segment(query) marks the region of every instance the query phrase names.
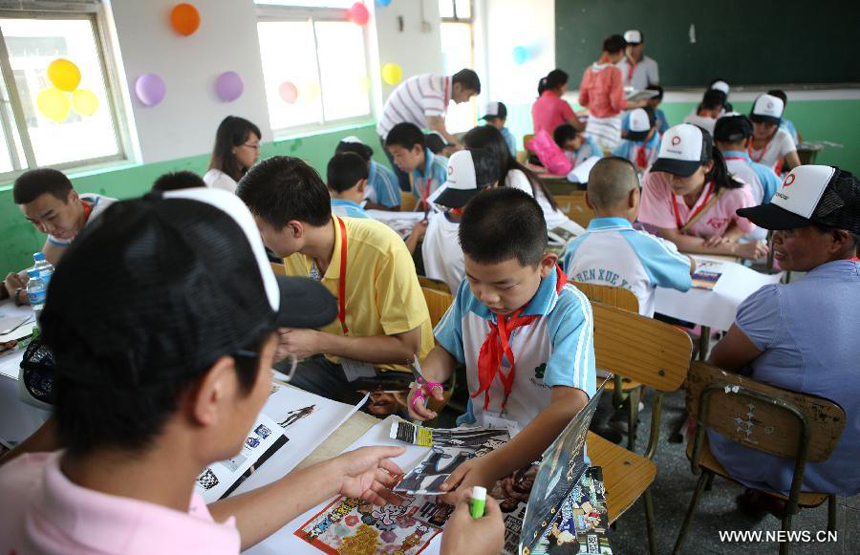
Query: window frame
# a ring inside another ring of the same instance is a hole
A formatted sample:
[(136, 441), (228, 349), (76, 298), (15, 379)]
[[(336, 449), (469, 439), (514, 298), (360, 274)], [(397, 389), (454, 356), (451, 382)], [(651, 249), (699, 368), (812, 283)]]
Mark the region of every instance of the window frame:
[(372, 78), (369, 51), (369, 38), (367, 25), (361, 26), (364, 45), (365, 68), (370, 84), (367, 94), (369, 109), (368, 114), (346, 118), (326, 120), (323, 97), (325, 93), (322, 84), (322, 70), (319, 63), (318, 42), (315, 22), (348, 22), (348, 10), (343, 8), (296, 6), (286, 6), (255, 1), (257, 23), (266, 22), (310, 22), (314, 40), (314, 53), (316, 60), (317, 78), (320, 88), (320, 97), (322, 105), (322, 122), (308, 123), (285, 127), (274, 127), (270, 119), (269, 123), (275, 140), (322, 131), (329, 131), (354, 126), (375, 123), (376, 119), (375, 108), (373, 99), (375, 88)]
[[(440, 17), (440, 30), (442, 25), (447, 23), (464, 24), (468, 25), (470, 36), (470, 54), (471, 62), (470, 67), (474, 68), (476, 64), (475, 45), (475, 0), (469, 0), (470, 16), (467, 18), (457, 16), (457, 4), (455, 0), (447, 0), (452, 4), (453, 8), (454, 17)], [(476, 101), (472, 104), (473, 125), (478, 125), (480, 121), (479, 118), (479, 108)]]
[(111, 155), (39, 166), (36, 161), (23, 107), (11, 65), (4, 35), (0, 28), (0, 65), (2, 69), (4, 82), (9, 98), (0, 100), (9, 102), (14, 121), (7, 121), (4, 110), (1, 116), (4, 133), (13, 132), (20, 141), (25, 160), (20, 160), (14, 136), (8, 134), (6, 139), (13, 165), (24, 166), (7, 172), (0, 173), (0, 183), (5, 183), (34, 168), (48, 167), (64, 171), (89, 171), (116, 164), (130, 161), (130, 153), (134, 152), (125, 104), (121, 95), (120, 77), (111, 43), (108, 34), (109, 23), (104, 5), (99, 0), (69, 0), (65, 1), (37, 0), (30, 2), (0, 0), (0, 19), (77, 20), (89, 21), (105, 86), (107, 106), (111, 113), (112, 130), (116, 139), (118, 152)]

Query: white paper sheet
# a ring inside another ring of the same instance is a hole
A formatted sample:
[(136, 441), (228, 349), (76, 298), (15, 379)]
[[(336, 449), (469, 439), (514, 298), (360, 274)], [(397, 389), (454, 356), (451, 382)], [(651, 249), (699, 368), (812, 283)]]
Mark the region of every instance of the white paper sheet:
[[(765, 285), (776, 283), (780, 281), (782, 274), (767, 275), (759, 273), (740, 264), (732, 262), (721, 262), (723, 273), (712, 290), (693, 288), (683, 293), (672, 289), (658, 288), (656, 292), (655, 303), (656, 312), (719, 330), (728, 330), (734, 322), (738, 306), (750, 295)], [(693, 256), (697, 263), (711, 259), (701, 256)]]
[(32, 331), (36, 324), (32, 308), (28, 305), (17, 307), (11, 299), (0, 302), (0, 330), (5, 330), (11, 327), (20, 318), (26, 318), (30, 321), (5, 334), (0, 334), (0, 343), (20, 339), (31, 335)]
[(581, 163), (568, 173), (567, 178), (568, 181), (576, 183), (587, 183), (590, 172), (596, 163), (600, 160), (600, 156), (591, 156)]
[(423, 220), (425, 216), (424, 212), (402, 212), (377, 210), (367, 210), (366, 212), (370, 217), (387, 225), (400, 235), (404, 239), (410, 235), (415, 224)]

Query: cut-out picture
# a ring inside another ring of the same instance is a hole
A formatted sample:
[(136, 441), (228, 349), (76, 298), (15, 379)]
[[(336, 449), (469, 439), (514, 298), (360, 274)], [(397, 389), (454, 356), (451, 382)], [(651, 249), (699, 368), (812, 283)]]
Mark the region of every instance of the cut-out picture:
[(252, 437), (248, 437), (245, 441), (246, 446), (252, 449), (257, 448), (260, 444), (260, 440), (258, 437), (250, 436)]
[(313, 413), (316, 409), (316, 405), (312, 405), (290, 411), (287, 413), (283, 421), (278, 423), (279, 426), (285, 429), (293, 425), (297, 422)]
[(197, 479), (198, 483), (206, 490), (209, 490), (219, 484), (219, 480), (218, 479), (211, 469), (207, 468)]
[(271, 433), (271, 430), (263, 424), (261, 424), (254, 429), (254, 433), (261, 437), (262, 439), (266, 439)]

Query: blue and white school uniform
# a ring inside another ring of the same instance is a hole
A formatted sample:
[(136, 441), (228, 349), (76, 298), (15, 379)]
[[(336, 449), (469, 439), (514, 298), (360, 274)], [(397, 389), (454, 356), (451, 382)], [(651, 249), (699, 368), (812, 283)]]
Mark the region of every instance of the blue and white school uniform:
[[(658, 108), (654, 109), (655, 121), (655, 126), (657, 127), (659, 135), (664, 134), (669, 129), (669, 125), (665, 115), (662, 109)], [(625, 133), (629, 131), (630, 121), (630, 114), (633, 110), (625, 111), (622, 121), (622, 132)]]
[(447, 169), (448, 159), (440, 155), (436, 155), (428, 149), (425, 149), (425, 165), (423, 173), (418, 171), (417, 169), (412, 172), (412, 192), (417, 199), (422, 200), (430, 195), (443, 184), (447, 182)]
[(565, 155), (570, 161), (574, 168), (588, 159), (594, 156), (602, 158), (603, 156), (603, 150), (592, 137), (586, 136), (578, 150), (564, 150)]
[[(660, 137), (656, 132), (648, 142), (634, 141), (627, 139), (623, 139), (619, 145), (613, 150), (612, 155), (621, 157), (630, 161), (636, 168), (640, 172), (645, 172), (657, 159), (660, 147)], [(640, 150), (643, 156), (640, 161)]]
[[(723, 153), (729, 173), (741, 181), (748, 184), (754, 200), (759, 204), (765, 204), (770, 202), (775, 193), (781, 187), (781, 181), (772, 168), (763, 165), (752, 161), (746, 151), (727, 151)], [(743, 237), (747, 241), (767, 239), (767, 230), (757, 226), (753, 231)]]
[(516, 142), (514, 137), (509, 130), (504, 126), (500, 131), (511, 154), (516, 159), (517, 153)]
[(371, 218), (369, 217), (359, 204), (349, 200), (336, 198), (331, 198), (331, 206), (333, 214), (342, 217), (369, 219)]
[(624, 218), (597, 218), (590, 221), (585, 233), (574, 239), (567, 245), (561, 257), (564, 269), (571, 280), (624, 288), (630, 290), (638, 298), (640, 314), (650, 317), (654, 314), (655, 287), (662, 287), (686, 291), (692, 286), (689, 259), (678, 252), (677, 248), (673, 243), (636, 229)]
[(365, 190), (364, 199), (370, 202), (390, 208), (398, 208), (401, 204), (401, 199), (400, 190), (396, 174), (389, 168), (371, 160), (369, 168), (369, 173)]
[[(542, 279), (535, 295), (522, 311), (523, 316), (534, 315), (539, 316), (531, 323), (514, 329), (509, 337), (516, 372), (510, 394), (503, 412), (504, 388), (498, 373), (489, 389), (489, 405), (484, 410), (484, 392), (470, 400), (465, 414), (458, 418), (457, 424), (487, 425), (492, 417), (510, 420), (521, 430), (551, 403), (551, 387), (560, 386), (582, 389), (590, 398), (595, 392), (596, 381), (593, 339), (593, 317), (590, 303), (584, 294), (570, 284), (565, 284), (557, 294), (558, 271)], [(468, 280), (462, 280), (453, 303), (434, 330), (437, 343), (466, 366), (467, 381), (470, 395), (480, 390), (478, 359), (481, 348), (496, 320), (496, 316), (473, 295)], [(507, 376), (511, 368), (507, 357), (503, 357), (501, 371)]]

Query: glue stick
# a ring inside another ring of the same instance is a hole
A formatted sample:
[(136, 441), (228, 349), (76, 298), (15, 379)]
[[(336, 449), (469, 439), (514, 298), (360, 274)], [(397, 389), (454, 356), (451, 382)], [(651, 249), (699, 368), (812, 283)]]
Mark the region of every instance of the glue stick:
[(470, 513), (473, 519), (483, 518), (485, 507), (487, 491), (485, 487), (477, 486), (473, 486), (470, 502)]

